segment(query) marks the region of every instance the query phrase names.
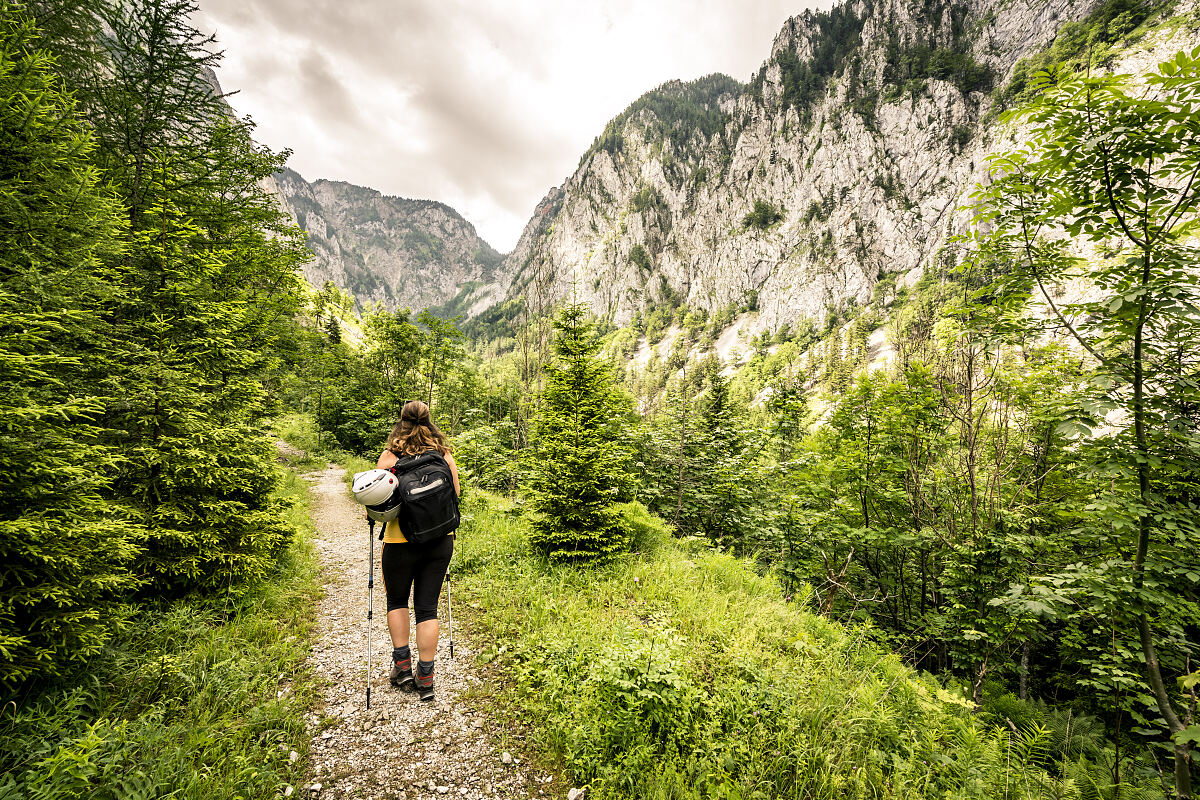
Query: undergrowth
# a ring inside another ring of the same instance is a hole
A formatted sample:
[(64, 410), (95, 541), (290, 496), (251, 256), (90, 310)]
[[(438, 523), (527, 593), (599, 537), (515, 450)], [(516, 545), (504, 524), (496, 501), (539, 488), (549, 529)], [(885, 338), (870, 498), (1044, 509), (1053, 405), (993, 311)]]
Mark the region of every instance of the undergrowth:
[(478, 609), (475, 622), (479, 662), (494, 662), (513, 688), (508, 700), (531, 725), (535, 744), (560, 760), (577, 785), (589, 785), (594, 798), (855, 798), (1080, 796), (1073, 781), (1038, 767), (1040, 730), (1027, 728), (1013, 734), (975, 719), (963, 697), (916, 673), (871, 641), (869, 630), (844, 628), (804, 609), (805, 597), (786, 601), (772, 578), (759, 576), (743, 562), (698, 543), (676, 542), (640, 519), (644, 534), (634, 554), (605, 567), (588, 569), (546, 564), (529, 551), (523, 524), (510, 501), (478, 492), (465, 509), (455, 566), (465, 602)]
[(203, 600), (183, 600), (149, 605), (102, 653), (69, 677), (9, 702), (0, 718), (0, 800), (78, 798), (133, 800), (137, 798), (194, 798), (206, 800), (274, 797), (301, 780), (305, 759), (290, 760), (290, 751), (307, 754), (307, 739), (301, 717), (315, 699), (314, 683), (305, 668), (318, 583), (318, 568), (307, 511), (307, 485), (289, 469), (283, 476), (280, 492), (293, 503), (288, 516), (298, 532), (269, 581), (247, 593)]
[(279, 416), (273, 421), (272, 430), (277, 437), (300, 452), (298, 454), (283, 451), (280, 457), (290, 468), (301, 471), (323, 469), (329, 461), (339, 461), (346, 456), (335, 448), (331, 437), (319, 437), (316, 422), (311, 414), (297, 412)]

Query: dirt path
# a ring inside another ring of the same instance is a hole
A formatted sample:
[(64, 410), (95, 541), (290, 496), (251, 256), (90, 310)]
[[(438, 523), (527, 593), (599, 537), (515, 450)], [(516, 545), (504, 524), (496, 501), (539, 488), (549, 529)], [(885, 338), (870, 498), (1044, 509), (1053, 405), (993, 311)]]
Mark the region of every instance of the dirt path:
[(505, 732), (463, 696), (482, 681), (473, 666), (473, 648), (456, 625), (454, 659), (449, 658), (444, 591), (439, 616), (443, 622), (435, 676), (436, 700), (427, 704), (390, 686), (387, 677), (391, 647), (385, 620), (386, 602), (379, 566), (381, 545), (376, 541), (375, 592), (372, 643), (371, 710), (365, 710), (367, 562), (368, 532), (360, 507), (348, 496), (341, 467), (331, 466), (324, 471), (304, 476), (312, 484), (313, 520), (318, 532), (317, 546), (325, 574), (326, 595), (318, 607), (318, 636), (309, 663), (323, 683), (321, 700), (309, 719), (313, 777), (292, 796), (296, 798), (367, 798), (371, 800), (416, 800), (420, 798), (550, 797), (551, 779), (502, 751), (495, 740), (506, 739)]

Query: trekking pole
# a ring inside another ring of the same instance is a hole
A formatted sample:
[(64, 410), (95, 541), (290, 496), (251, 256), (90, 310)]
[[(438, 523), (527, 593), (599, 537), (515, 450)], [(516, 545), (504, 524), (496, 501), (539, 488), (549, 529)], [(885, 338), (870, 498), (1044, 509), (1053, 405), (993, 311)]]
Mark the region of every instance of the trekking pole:
[(448, 565), (446, 575), (446, 587), (449, 630), (449, 653), (450, 659), (454, 657), (453, 621), (450, 586), (450, 571)]
[(368, 590), (367, 633), (367, 647), (368, 651), (366, 683), (366, 710), (370, 709), (372, 658), (371, 645), (372, 641), (373, 595), (373, 583), (374, 543), (375, 539), (374, 532), (374, 520), (369, 520), (369, 567)]

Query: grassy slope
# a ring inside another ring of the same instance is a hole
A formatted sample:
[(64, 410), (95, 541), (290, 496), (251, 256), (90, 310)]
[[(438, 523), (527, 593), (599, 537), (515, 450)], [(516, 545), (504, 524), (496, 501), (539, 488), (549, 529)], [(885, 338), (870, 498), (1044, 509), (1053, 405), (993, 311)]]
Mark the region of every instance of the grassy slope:
[(642, 527), (640, 552), (598, 569), (546, 566), (528, 553), (522, 524), (507, 500), (476, 494), (469, 503), (458, 546), (456, 604), (471, 604), (482, 661), (495, 660), (512, 691), (504, 694), (512, 714), (533, 726), (535, 742), (563, 764), (577, 785), (590, 784), (593, 798), (671, 798), (1020, 797), (1035, 794), (1032, 784), (1052, 780), (1043, 772), (1026, 768), (998, 731), (986, 731), (969, 716), (965, 702), (908, 669), (860, 630), (848, 630), (804, 610), (804, 598), (785, 602), (776, 583), (729, 556), (674, 541), (649, 519)]
[(162, 603), (143, 612), (125, 632), (83, 670), (58, 685), (49, 686), (14, 713), (12, 705), (0, 719), (0, 798), (203, 798), (269, 798), (302, 780), (304, 760), (290, 761), (290, 750), (306, 754), (308, 738), (300, 718), (314, 698), (312, 679), (305, 670), (315, 599), (319, 591), (317, 563), (307, 511), (307, 486), (292, 471), (286, 471), (281, 492), (296, 502), (290, 516), (299, 533), (269, 583), (238, 599)]

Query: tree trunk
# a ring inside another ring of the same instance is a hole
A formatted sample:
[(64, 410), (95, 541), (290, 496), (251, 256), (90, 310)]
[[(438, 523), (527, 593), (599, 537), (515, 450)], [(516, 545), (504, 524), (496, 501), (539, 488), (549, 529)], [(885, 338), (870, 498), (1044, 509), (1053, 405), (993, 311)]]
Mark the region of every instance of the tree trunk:
[[(1140, 301), (1139, 317), (1134, 333), (1132, 361), (1133, 369), (1133, 414), (1135, 441), (1138, 453), (1137, 468), (1140, 507), (1139, 512), (1137, 549), (1133, 566), (1133, 585), (1135, 592), (1141, 593), (1145, 577), (1145, 563), (1149, 550), (1151, 517), (1147, 505), (1150, 501), (1149, 446), (1145, 422), (1144, 328), (1149, 311), (1145, 294)], [(1167, 692), (1155, 646), (1148, 613), (1144, 609), (1139, 612), (1138, 627), (1148, 682), (1160, 711), (1166, 721), (1169, 733), (1175, 735), (1183, 731), (1186, 727), (1175, 712)], [(1175, 766), (1176, 800), (1191, 800), (1190, 744), (1177, 744), (1173, 747)], [(1148, 251), (1144, 253), (1141, 286), (1145, 287), (1149, 283), (1151, 270), (1151, 256)], [(1134, 598), (1140, 607), (1141, 598)]]
[(1028, 640), (1023, 643), (1020, 665), (1019, 684), (1019, 692), (1018, 696), (1021, 701), (1027, 700), (1028, 690), (1029, 660), (1031, 644)]

